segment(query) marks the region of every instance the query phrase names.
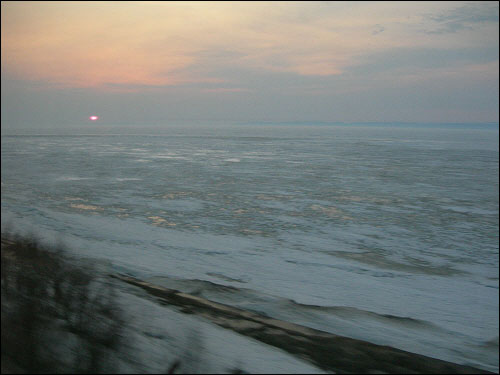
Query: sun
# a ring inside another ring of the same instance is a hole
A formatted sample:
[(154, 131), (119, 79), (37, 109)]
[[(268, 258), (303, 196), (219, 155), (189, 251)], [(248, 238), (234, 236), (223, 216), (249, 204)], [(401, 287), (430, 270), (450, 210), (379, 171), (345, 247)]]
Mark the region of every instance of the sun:
[(93, 115), (88, 118), (92, 121), (96, 121), (100, 118), (97, 116)]

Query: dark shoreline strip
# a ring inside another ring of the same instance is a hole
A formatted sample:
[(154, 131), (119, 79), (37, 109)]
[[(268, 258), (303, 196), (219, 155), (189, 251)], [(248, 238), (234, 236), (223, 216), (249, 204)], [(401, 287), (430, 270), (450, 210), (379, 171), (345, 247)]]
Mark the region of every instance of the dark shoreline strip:
[(160, 302), (181, 307), (182, 312), (203, 316), (218, 325), (235, 331), (286, 351), (312, 363), (325, 371), (332, 371), (338, 373), (414, 373), (456, 374), (492, 374), (491, 372), (463, 365), (453, 363), (409, 352), (387, 346), (382, 346), (359, 340), (333, 334), (287, 322), (265, 317), (253, 312), (243, 310), (170, 289), (155, 285), (126, 275), (117, 274), (111, 276), (128, 283), (142, 288), (151, 294), (159, 298)]

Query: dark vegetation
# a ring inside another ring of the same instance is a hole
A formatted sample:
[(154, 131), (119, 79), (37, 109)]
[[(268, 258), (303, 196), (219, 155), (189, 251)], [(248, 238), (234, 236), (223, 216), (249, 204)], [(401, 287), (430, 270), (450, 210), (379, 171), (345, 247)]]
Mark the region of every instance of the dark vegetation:
[[(91, 266), (76, 265), (65, 254), (63, 245), (48, 247), (33, 236), (21, 236), (2, 232), (1, 247), (1, 373), (116, 373), (120, 368), (118, 362), (128, 362), (128, 371), (143, 373), (146, 366), (134, 359), (134, 346), (127, 323), (131, 318), (121, 309), (117, 299), (116, 279), (100, 274)], [(187, 336), (188, 349), (178, 358), (164, 358), (164, 373), (202, 373), (201, 358), (204, 348), (199, 332), (192, 331)], [(246, 373), (238, 368), (228, 369), (228, 373)]]
[(33, 237), (6, 236), (2, 234), (1, 257), (1, 340), (2, 372), (15, 372), (42, 373), (55, 372), (90, 373), (109, 372), (112, 368), (110, 357), (111, 352), (120, 350), (123, 341), (122, 333), (125, 322), (124, 315), (115, 302), (116, 295), (112, 284), (105, 279), (96, 275), (92, 270), (74, 266), (66, 259), (61, 247), (49, 250)]

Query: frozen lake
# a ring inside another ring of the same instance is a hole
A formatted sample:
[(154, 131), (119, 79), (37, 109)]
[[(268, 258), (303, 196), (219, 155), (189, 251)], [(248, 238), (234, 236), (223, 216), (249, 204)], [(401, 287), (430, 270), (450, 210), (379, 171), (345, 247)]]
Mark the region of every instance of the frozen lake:
[(74, 255), (106, 261), (113, 270), (229, 304), (306, 326), (498, 372), (498, 161), (498, 129), (368, 126), (227, 126), (171, 127), (160, 131), (153, 129), (94, 130), (86, 134), (2, 136), (1, 177), (2, 230), (8, 225), (22, 231), (33, 231), (48, 240), (61, 239), (70, 245)]

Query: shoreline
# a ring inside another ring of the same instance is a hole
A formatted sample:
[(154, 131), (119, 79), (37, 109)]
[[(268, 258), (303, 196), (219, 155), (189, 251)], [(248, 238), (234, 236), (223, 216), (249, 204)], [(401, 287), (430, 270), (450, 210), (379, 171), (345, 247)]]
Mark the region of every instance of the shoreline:
[(112, 274), (111, 277), (141, 288), (158, 299), (161, 304), (179, 306), (182, 313), (199, 315), (222, 327), (255, 339), (283, 350), (301, 358), (324, 370), (340, 373), (421, 373), (458, 374), (494, 374), (489, 371), (445, 361), (406, 351), (387, 346), (377, 345), (366, 341), (350, 338), (329, 333), (296, 324), (262, 316), (256, 313), (237, 308), (149, 283), (136, 278), (120, 274)]

